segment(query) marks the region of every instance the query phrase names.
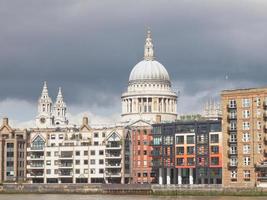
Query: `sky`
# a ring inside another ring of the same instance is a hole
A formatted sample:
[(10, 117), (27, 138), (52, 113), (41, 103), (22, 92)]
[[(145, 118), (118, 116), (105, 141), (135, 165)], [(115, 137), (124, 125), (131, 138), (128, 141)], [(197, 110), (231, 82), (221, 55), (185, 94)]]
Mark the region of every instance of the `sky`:
[(121, 110), (121, 103), (120, 96), (127, 88), (128, 80), (131, 69), (143, 58), (143, 52), (146, 29), (150, 27), (152, 34), (156, 59), (163, 64), (170, 74), (174, 91), (179, 91), (178, 114), (202, 113), (204, 103), (211, 98), (218, 100), (221, 90), (249, 87), (259, 87), (266, 86), (267, 62), (267, 0), (222, 0), (218, 1), (210, 0), (136, 0), (132, 1), (118, 0), (39, 0), (0, 0), (0, 118), (6, 116), (10, 118), (12, 125), (20, 127), (32, 126), (37, 114), (37, 102), (42, 90), (43, 82), (47, 81), (50, 96), (55, 101), (58, 87), (62, 87), (64, 98), (67, 105), (69, 118), (76, 123), (80, 123), (83, 115), (87, 115), (92, 123), (109, 123), (119, 119)]

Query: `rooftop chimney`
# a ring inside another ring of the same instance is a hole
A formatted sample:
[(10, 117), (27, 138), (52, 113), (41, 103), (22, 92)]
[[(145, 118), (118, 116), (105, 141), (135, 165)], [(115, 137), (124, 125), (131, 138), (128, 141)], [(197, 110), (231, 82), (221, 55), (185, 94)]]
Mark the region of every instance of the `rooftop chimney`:
[(8, 125), (8, 119), (9, 118), (5, 117), (3, 119), (3, 125)]

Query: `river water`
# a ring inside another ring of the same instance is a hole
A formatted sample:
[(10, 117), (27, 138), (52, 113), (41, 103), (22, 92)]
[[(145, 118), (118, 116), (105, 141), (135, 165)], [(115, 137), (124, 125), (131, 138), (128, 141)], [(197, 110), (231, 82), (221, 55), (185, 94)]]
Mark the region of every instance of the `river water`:
[(266, 195), (265, 197), (239, 197), (219, 196), (215, 196), (211, 197), (203, 196), (197, 197), (199, 196), (189, 196), (167, 197), (150, 196), (132, 195), (77, 195), (53, 194), (0, 194), (0, 200), (265, 200), (267, 199)]

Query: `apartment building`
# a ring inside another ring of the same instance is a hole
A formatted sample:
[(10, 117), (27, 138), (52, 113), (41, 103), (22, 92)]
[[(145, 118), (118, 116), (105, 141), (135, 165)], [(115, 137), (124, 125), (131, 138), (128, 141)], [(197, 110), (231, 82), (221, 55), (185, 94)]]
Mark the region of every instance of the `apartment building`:
[(152, 162), (153, 170), (156, 174), (157, 179), (157, 183), (162, 184), (221, 184), (222, 180), (222, 143), (221, 124), (221, 120), (203, 120), (199, 121), (179, 121), (171, 123), (154, 124), (152, 133), (153, 137), (153, 141), (152, 144), (153, 148), (151, 156), (152, 156)]
[(248, 89), (226, 90), (221, 92), (222, 116), (223, 147), (223, 183), (224, 187), (267, 187), (267, 139), (266, 135), (267, 131), (267, 88), (251, 88), (253, 89)]
[(25, 130), (13, 129), (9, 124), (8, 118), (3, 118), (3, 122), (1, 127), (0, 128), (0, 183), (7, 182), (24, 182), (26, 179), (26, 147), (27, 131)]
[(151, 147), (152, 137), (152, 125), (149, 123), (145, 121), (141, 120), (137, 120), (137, 121), (133, 123), (126, 127), (128, 131), (130, 143), (130, 157), (131, 183), (142, 183), (140, 184), (149, 183), (153, 183), (155, 174), (154, 173), (151, 166), (152, 162), (152, 157), (150, 156), (152, 151), (152, 145)]
[(82, 125), (80, 128), (47, 128), (31, 129), (27, 151), (28, 154), (27, 159), (28, 163), (27, 168), (27, 177), (30, 183), (124, 183), (127, 176), (124, 172), (124, 145), (123, 141), (124, 137), (124, 128), (120, 126), (93, 128), (88, 125), (88, 118), (84, 117)]

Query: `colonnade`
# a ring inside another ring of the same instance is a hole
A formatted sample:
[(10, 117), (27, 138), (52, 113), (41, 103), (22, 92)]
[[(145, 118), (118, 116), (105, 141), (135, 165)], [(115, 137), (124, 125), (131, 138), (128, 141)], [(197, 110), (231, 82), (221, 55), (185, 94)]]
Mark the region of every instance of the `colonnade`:
[(123, 98), (122, 103), (122, 113), (149, 113), (153, 112), (166, 113), (176, 113), (177, 109), (177, 103), (176, 98), (170, 97), (131, 97), (127, 98)]
[[(174, 169), (173, 170), (173, 176), (171, 173), (171, 169), (169, 168), (164, 168), (166, 169), (160, 168), (159, 169), (159, 177), (158, 182), (160, 185), (165, 184), (169, 185), (170, 184), (184, 184), (183, 181), (182, 172), (182, 168)], [(189, 168), (189, 173), (187, 178), (189, 182), (186, 184), (194, 184), (193, 168)]]

